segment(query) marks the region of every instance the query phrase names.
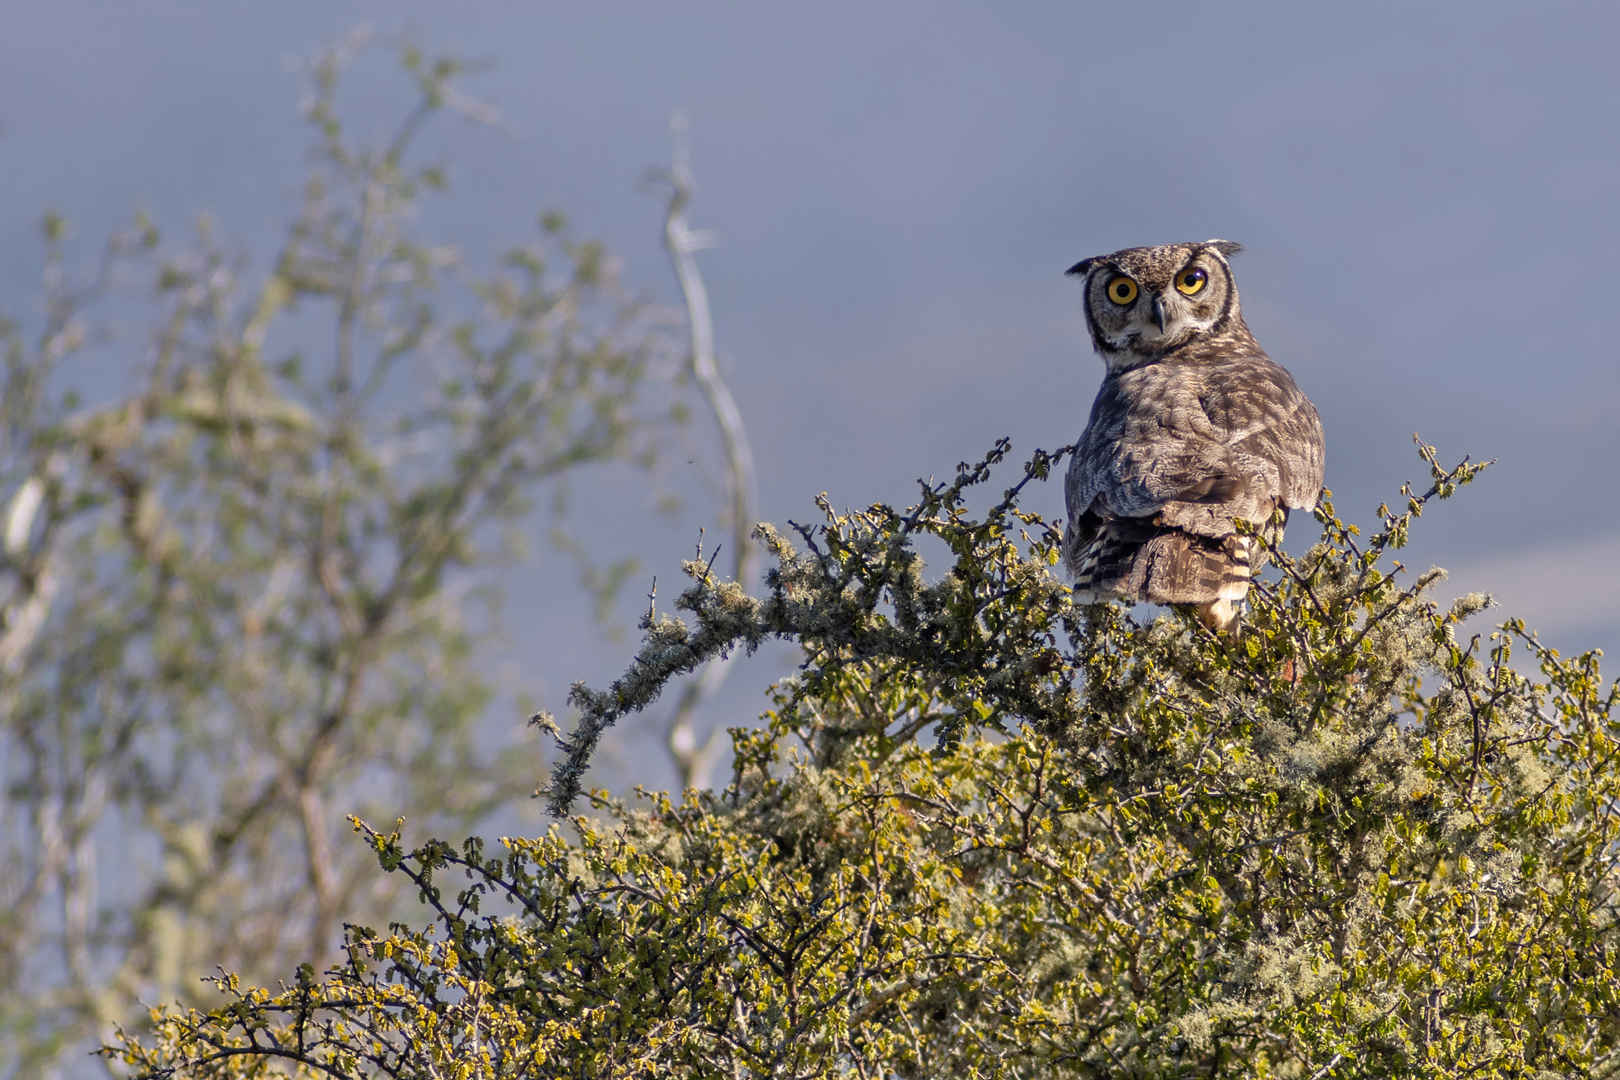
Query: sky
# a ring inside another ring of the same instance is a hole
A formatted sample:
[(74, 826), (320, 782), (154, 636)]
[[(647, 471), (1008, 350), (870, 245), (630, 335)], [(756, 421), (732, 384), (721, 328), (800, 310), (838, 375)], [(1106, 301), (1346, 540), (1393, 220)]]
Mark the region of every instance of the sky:
[[(1246, 245), (1233, 262), (1250, 328), (1320, 407), (1328, 438), (1327, 482), (1342, 516), (1366, 524), (1404, 480), (1427, 480), (1410, 440), (1416, 431), (1448, 458), (1498, 459), (1477, 484), (1427, 515), (1403, 561), (1449, 568), (1448, 592), (1487, 590), (1565, 651), (1620, 642), (1619, 351), (1615, 338), (1620, 169), (1620, 6), (1590, 3), (964, 3), (498, 2), (142, 0), (138, 3), (4, 2), (0, 55), (0, 308), (25, 314), (38, 298), (38, 219), (53, 207), (93, 239), (143, 205), (172, 230), (210, 208), (221, 233), (264, 261), (294, 208), (305, 143), (296, 60), (360, 24), (489, 63), (466, 87), (501, 110), (503, 131), (451, 125), (438, 136), (455, 190), (431, 224), (478, 256), (514, 242), (542, 208), (559, 208), (621, 257), (626, 284), (668, 304), (678, 296), (659, 243), (661, 205), (638, 185), (648, 166), (667, 161), (670, 114), (687, 113), (698, 189), (692, 224), (717, 231), (721, 245), (701, 255), (727, 374), (751, 430), (765, 520), (813, 520), (820, 491), (841, 507), (911, 500), (918, 477), (943, 474), (1008, 435), (1018, 456), (1078, 437), (1103, 370), (1088, 345), (1069, 264), (1120, 247), (1220, 237)], [(587, 603), (546, 553), (505, 573), (508, 637), (498, 671), (556, 710), (575, 677), (602, 682), (624, 667), (635, 637), (578, 632)], [(639, 555), (645, 578), (673, 582), (706, 508), (658, 517), (643, 485), (613, 481), (575, 498), (574, 518), (598, 531), (606, 556)], [(747, 723), (793, 658), (780, 648), (738, 669), (714, 710), (722, 723)], [(611, 749), (618, 779), (666, 787), (671, 777), (655, 749), (631, 732)], [(346, 107), (379, 132), (402, 98), (383, 76), (358, 78)], [(1059, 484), (1032, 494), (1035, 509), (1062, 514)]]

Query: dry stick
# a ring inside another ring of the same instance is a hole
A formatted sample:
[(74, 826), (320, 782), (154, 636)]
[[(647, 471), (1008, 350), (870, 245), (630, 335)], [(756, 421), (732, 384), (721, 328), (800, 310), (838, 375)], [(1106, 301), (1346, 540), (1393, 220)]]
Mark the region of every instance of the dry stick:
[[(751, 449), (740, 410), (719, 371), (715, 357), (713, 323), (706, 290), (693, 254), (713, 243), (712, 234), (690, 230), (686, 211), (693, 194), (685, 115), (678, 112), (671, 117), (672, 163), (668, 176), (672, 189), (665, 220), (665, 243), (682, 291), (690, 328), (692, 374), (713, 413), (721, 438), (725, 480), (722, 522), (730, 527), (733, 558), (733, 580), (746, 589), (751, 581), (757, 550), (750, 536), (756, 514), (756, 481)], [(692, 722), (696, 711), (719, 691), (729, 672), (731, 653), (708, 660), (698, 677), (687, 683), (665, 727), (665, 743), (678, 770), (682, 788), (708, 788), (726, 729), (716, 726), (700, 746)]]

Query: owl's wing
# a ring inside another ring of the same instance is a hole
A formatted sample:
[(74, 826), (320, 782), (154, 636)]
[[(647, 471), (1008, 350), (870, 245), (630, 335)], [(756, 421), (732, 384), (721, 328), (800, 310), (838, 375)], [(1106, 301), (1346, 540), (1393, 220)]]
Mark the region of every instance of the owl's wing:
[(1231, 373), (1215, 382), (1203, 402), (1213, 425), (1225, 432), (1225, 441), (1241, 471), (1266, 475), (1266, 497), (1287, 508), (1308, 509), (1314, 507), (1322, 489), (1325, 464), (1325, 440), (1319, 414), (1285, 369), (1263, 356), (1236, 362)]
[(1294, 408), (1278, 416), (1276, 422), (1241, 441), (1235, 448), (1238, 452), (1270, 462), (1277, 467), (1277, 492), (1282, 506), (1297, 509), (1313, 509), (1323, 489), (1325, 462), (1325, 440), (1318, 412), (1312, 403), (1301, 394)]
[(1070, 520), (1077, 523), (1088, 513), (1097, 519), (1140, 518), (1214, 538), (1232, 533), (1234, 518), (1263, 523), (1278, 506), (1311, 507), (1320, 491), (1324, 459), (1322, 429), (1316, 412), (1285, 370), (1261, 354), (1202, 369), (1153, 365), (1105, 381), (1067, 478), (1066, 499)]

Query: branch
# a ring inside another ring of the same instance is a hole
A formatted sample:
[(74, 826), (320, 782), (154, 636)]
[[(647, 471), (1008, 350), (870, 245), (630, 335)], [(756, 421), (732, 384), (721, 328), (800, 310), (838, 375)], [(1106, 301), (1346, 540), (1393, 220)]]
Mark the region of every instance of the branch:
[[(721, 517), (730, 530), (733, 559), (732, 579), (745, 588), (752, 579), (757, 550), (749, 537), (756, 517), (756, 479), (751, 449), (741, 412), (720, 372), (715, 357), (713, 324), (706, 289), (693, 253), (713, 244), (713, 234), (691, 230), (686, 213), (693, 195), (685, 114), (677, 113), (671, 117), (672, 167), (664, 177), (671, 185), (664, 230), (665, 244), (681, 288), (690, 328), (691, 372), (713, 413), (723, 446), (725, 503)], [(700, 745), (692, 721), (697, 711), (719, 691), (730, 671), (730, 654), (710, 660), (697, 679), (687, 683), (665, 727), (665, 742), (679, 773), (682, 788), (709, 788), (709, 777), (721, 751), (724, 729), (716, 727)]]
[[(695, 627), (649, 609), (642, 619), (643, 644), (625, 674), (601, 691), (576, 682), (568, 700), (582, 713), (573, 734), (557, 740), (563, 758), (554, 766), (551, 785), (541, 791), (553, 816), (563, 816), (582, 790), (582, 779), (604, 730), (653, 703), (672, 679), (726, 659), (739, 646), (751, 654), (768, 637), (798, 641), (828, 673), (855, 663), (894, 663), (929, 672), (929, 678), (979, 685), (986, 712), (972, 723), (999, 724), (1003, 715), (1056, 724), (1073, 722), (1076, 700), (1064, 684), (1021, 680), (1014, 675), (1036, 655), (1050, 651), (1044, 623), (1018, 617), (1019, 611), (1069, 611), (1068, 590), (1045, 571), (1047, 552), (1025, 561), (1004, 528), (968, 519), (960, 504), (965, 489), (990, 477), (989, 466), (963, 466), (956, 485), (941, 492), (924, 487), (924, 502), (935, 511), (907, 516), (881, 505), (859, 515), (836, 516), (824, 496), (820, 501), (830, 521), (820, 529), (826, 552), (804, 556), (768, 524), (753, 531), (779, 564), (766, 575), (767, 599), (755, 599), (736, 581), (717, 581), (705, 563), (689, 559), (684, 568), (694, 581), (674, 606), (695, 615)], [(954, 573), (923, 589), (912, 541), (916, 531), (940, 537), (957, 552)], [(1056, 455), (1040, 454), (1025, 466), (1025, 474), (1045, 475)], [(909, 614), (898, 623), (877, 609), (887, 597)], [(1003, 439), (986, 459), (999, 461), (1008, 449)], [(1041, 525), (1037, 515), (1018, 512), (1020, 523)]]

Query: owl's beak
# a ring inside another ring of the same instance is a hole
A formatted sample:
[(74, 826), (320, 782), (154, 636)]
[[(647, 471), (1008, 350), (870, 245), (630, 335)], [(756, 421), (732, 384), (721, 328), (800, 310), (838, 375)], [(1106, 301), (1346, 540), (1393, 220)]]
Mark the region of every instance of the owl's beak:
[(1153, 313), (1155, 322), (1161, 334), (1165, 332), (1167, 317), (1164, 301), (1162, 297), (1156, 297), (1153, 306)]

